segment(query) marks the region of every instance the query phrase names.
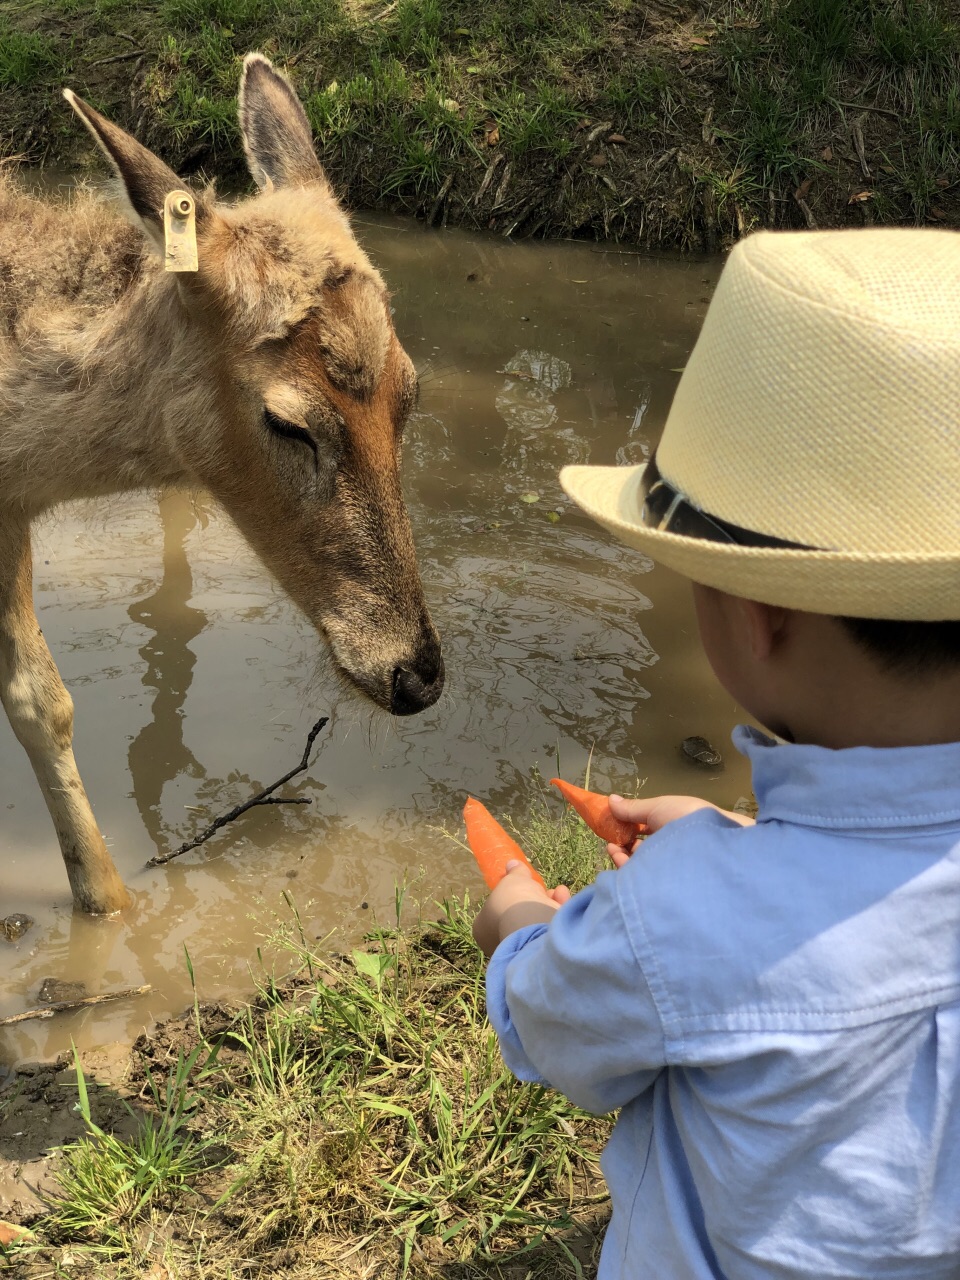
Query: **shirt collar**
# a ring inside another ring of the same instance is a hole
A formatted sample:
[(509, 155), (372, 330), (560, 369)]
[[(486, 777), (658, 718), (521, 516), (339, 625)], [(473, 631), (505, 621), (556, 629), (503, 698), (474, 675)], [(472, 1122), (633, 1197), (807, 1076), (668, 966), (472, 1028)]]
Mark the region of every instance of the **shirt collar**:
[(755, 728), (739, 725), (732, 734), (735, 747), (750, 760), (759, 821), (778, 820), (819, 827), (875, 830), (879, 828), (960, 825), (960, 743), (894, 748), (859, 747), (836, 750), (808, 744), (779, 743)]

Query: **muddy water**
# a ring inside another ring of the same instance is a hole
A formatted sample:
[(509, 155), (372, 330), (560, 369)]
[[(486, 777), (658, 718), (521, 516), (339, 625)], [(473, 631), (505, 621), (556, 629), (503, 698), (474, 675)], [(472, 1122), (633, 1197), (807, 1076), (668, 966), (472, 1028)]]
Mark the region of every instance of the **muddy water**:
[[(561, 463), (641, 461), (654, 448), (677, 378), (701, 321), (720, 266), (716, 261), (657, 260), (580, 245), (517, 245), (365, 219), (359, 232), (394, 288), (397, 328), (423, 374), (423, 394), (404, 452), (406, 485), (426, 587), (443, 639), (450, 682), (440, 704), (413, 720), (393, 721), (359, 703), (324, 665), (313, 631), (286, 601), (224, 517), (204, 495), (144, 494), (70, 507), (49, 520), (36, 536), (36, 599), (41, 624), (76, 703), (78, 761), (98, 818), (136, 904), (121, 921), (74, 917), (54, 835), (30, 770), (4, 719), (0, 723), (0, 915), (25, 911), (37, 924), (17, 945), (0, 941), (0, 1016), (34, 1005), (43, 978), (83, 981), (91, 991), (150, 982), (149, 998), (0, 1030), (0, 1055), (7, 1062), (131, 1038), (154, 1018), (189, 1004), (188, 951), (202, 1000), (249, 991), (257, 947), (295, 901), (308, 930), (340, 947), (359, 937), (375, 915), (391, 919), (397, 882), (410, 881), (409, 901), (481, 886), (468, 854), (440, 832), (457, 829), (466, 791), (521, 820), (537, 775), (581, 779), (590, 751), (595, 785), (660, 792), (684, 790), (730, 805), (749, 788), (747, 771), (728, 743), (738, 710), (716, 684), (698, 650), (687, 584), (623, 548), (572, 508), (556, 482)], [(310, 772), (287, 789), (313, 804), (256, 809), (179, 862), (147, 871), (146, 860), (197, 833), (211, 818), (276, 778), (298, 761), (311, 723), (329, 714)], [(725, 754), (722, 770), (687, 765), (677, 744), (690, 733), (706, 735)]]

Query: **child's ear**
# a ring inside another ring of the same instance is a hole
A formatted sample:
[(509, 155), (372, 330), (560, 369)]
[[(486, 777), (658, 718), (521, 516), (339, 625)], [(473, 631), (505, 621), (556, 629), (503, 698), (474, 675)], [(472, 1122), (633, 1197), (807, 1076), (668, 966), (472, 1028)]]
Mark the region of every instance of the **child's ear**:
[(790, 611), (783, 608), (764, 604), (759, 602), (738, 598), (737, 605), (743, 620), (751, 653), (756, 660), (763, 661), (771, 657), (780, 647), (785, 637)]

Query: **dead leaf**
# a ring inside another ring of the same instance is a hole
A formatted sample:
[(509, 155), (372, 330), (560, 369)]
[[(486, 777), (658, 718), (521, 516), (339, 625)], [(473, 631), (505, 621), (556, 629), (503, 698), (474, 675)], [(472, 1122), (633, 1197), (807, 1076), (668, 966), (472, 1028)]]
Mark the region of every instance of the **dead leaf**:
[(500, 133), (498, 125), (494, 124), (492, 126), (488, 126), (485, 132), (485, 142), (487, 146), (492, 147), (497, 146), (500, 141)]
[(457, 114), (460, 110), (460, 105), (458, 101), (451, 98), (448, 98), (443, 100), (442, 104), (445, 110), (446, 110), (452, 114)]
[(833, 149), (828, 145), (820, 152), (821, 159), (828, 162), (833, 159)]
[(601, 153), (596, 153), (588, 159), (587, 163), (593, 167), (598, 168), (605, 166), (608, 163), (605, 155)]
[(933, 219), (939, 221), (946, 217), (946, 212), (942, 208), (932, 205), (928, 211), (928, 216)]
[(700, 47), (708, 46), (710, 41), (710, 35), (700, 35), (691, 37), (689, 44), (693, 46)]
[(619, 133), (613, 133), (607, 136), (606, 141), (608, 144), (621, 145), (625, 145), (627, 141), (626, 137)]
[(143, 1280), (172, 1280), (172, 1274), (168, 1266), (163, 1263), (157, 1262), (143, 1275)]
[(795, 199), (800, 200), (805, 198), (809, 191), (812, 184), (812, 179), (809, 177), (804, 179), (794, 193)]
[(950, 180), (944, 176), (942, 176), (936, 179), (937, 188), (944, 189), (948, 188), (951, 184)]
[(860, 190), (852, 194), (848, 200), (848, 205), (865, 202), (871, 199), (874, 193), (870, 190)]

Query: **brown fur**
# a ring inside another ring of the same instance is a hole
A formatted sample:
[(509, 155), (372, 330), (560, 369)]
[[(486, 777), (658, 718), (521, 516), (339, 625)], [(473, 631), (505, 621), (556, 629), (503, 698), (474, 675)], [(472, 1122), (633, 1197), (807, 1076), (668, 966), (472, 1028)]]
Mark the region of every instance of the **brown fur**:
[(37, 627), (31, 600), (28, 526), (38, 514), (66, 499), (167, 484), (202, 484), (216, 496), (283, 587), (327, 638), (340, 668), (376, 703), (401, 715), (422, 709), (439, 697), (443, 678), (439, 642), (425, 605), (399, 475), (400, 434), (416, 395), (415, 373), (392, 328), (385, 285), (356, 241), (314, 156), (304, 114), (286, 81), (259, 55), (248, 56), (241, 88), (241, 116), (258, 195), (237, 205), (218, 205), (209, 194), (197, 196), (199, 272), (174, 276), (161, 267), (162, 205), (166, 192), (182, 185), (162, 162), (71, 94), (69, 99), (116, 168), (132, 227), (83, 191), (67, 206), (54, 207), (23, 193), (9, 178), (0, 182), (0, 544), (0, 696), (33, 764), (55, 822), (78, 906), (89, 911), (116, 911), (127, 899), (93, 820), (71, 753), (72, 707)]

